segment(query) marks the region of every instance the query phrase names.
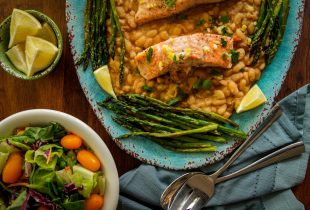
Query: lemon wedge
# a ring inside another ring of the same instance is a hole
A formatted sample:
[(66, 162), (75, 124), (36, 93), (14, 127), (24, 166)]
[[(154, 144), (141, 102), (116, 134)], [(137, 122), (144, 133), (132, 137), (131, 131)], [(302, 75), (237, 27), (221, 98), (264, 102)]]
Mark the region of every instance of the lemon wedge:
[(37, 72), (42, 70), (48, 67), (54, 60), (58, 52), (58, 48), (50, 42), (47, 41), (43, 39), (31, 36), (28, 36), (26, 40), (25, 47), (26, 60), (27, 66), (27, 70), (26, 74), (27, 76), (31, 76)]
[(34, 17), (28, 13), (22, 10), (16, 9), (14, 9), (12, 15), (10, 25), (10, 35), (9, 48), (10, 48), (17, 44), (25, 41), (27, 36), (32, 35), (36, 35), (42, 28), (41, 23)]
[(94, 71), (94, 75), (96, 80), (102, 89), (104, 90), (110, 95), (114, 98), (116, 99), (117, 98), (113, 89), (110, 75), (109, 70), (107, 65), (105, 65), (101, 67)]
[(242, 112), (250, 110), (255, 108), (266, 102), (267, 102), (267, 100), (265, 96), (261, 90), (258, 86), (259, 85), (254, 85), (244, 97), (241, 101), (240, 104), (236, 110), (236, 111), (238, 114)]
[(26, 73), (27, 71), (27, 66), (25, 56), (25, 44), (17, 44), (6, 52), (6, 54), (14, 66), (19, 70)]
[(37, 37), (39, 37), (48, 41), (52, 43), (56, 46), (57, 46), (57, 39), (53, 29), (52, 28), (48, 23), (43, 23), (42, 25), (42, 29), (40, 30), (36, 36)]

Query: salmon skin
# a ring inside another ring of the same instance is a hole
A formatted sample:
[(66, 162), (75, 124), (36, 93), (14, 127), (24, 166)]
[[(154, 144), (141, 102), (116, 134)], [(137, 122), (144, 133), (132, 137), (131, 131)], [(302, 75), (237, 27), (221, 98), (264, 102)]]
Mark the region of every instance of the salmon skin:
[(169, 40), (159, 43), (148, 48), (138, 54), (135, 58), (136, 63), (140, 73), (145, 79), (150, 80), (167, 73), (182, 70), (188, 71), (192, 67), (212, 67), (232, 68), (232, 62), (230, 57), (230, 53), (233, 48), (233, 38), (214, 34), (198, 33), (195, 34), (187, 35), (169, 39)]
[(135, 16), (135, 21), (137, 25), (140, 25), (151, 21), (168, 17), (174, 14), (177, 14), (190, 8), (203, 4), (214, 3), (223, 1), (225, 0), (176, 0), (175, 4), (171, 7), (168, 6), (165, 2), (165, 0), (139, 0), (139, 4), (137, 12)]

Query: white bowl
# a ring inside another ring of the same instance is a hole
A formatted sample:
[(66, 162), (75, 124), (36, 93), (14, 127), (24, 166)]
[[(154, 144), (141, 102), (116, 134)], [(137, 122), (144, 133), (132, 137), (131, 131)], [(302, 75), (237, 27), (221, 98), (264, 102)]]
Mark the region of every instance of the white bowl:
[(119, 191), (119, 182), (118, 175), (115, 163), (111, 154), (109, 150), (103, 141), (96, 132), (82, 121), (72, 116), (62, 112), (52, 110), (44, 109), (34, 109), (20, 112), (12, 115), (6, 118), (0, 122), (0, 137), (5, 137), (9, 136), (13, 133), (14, 129), (21, 127), (37, 125), (44, 124), (51, 122), (51, 121), (60, 123), (66, 130), (74, 133), (80, 136), (88, 146), (90, 146), (103, 165), (103, 171), (105, 175), (106, 179), (106, 184), (105, 197), (104, 195), (105, 202), (104, 206), (101, 210), (111, 210), (116, 209), (118, 201)]

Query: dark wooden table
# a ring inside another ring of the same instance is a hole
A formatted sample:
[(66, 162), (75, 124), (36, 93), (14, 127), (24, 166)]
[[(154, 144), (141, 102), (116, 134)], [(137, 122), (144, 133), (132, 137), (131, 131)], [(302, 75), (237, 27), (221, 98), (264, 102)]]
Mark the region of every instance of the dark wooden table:
[[(109, 148), (114, 158), (120, 175), (138, 166), (140, 162), (128, 155), (117, 147), (115, 143), (111, 140), (103, 127), (94, 114), (80, 87), (75, 71), (69, 45), (66, 26), (65, 7), (65, 0), (47, 0), (43, 1), (35, 0), (18, 0), (12, 1), (0, 0), (0, 21), (11, 14), (13, 8), (26, 9), (35, 9), (43, 12), (52, 18), (58, 25), (62, 32), (64, 40), (64, 51), (60, 62), (55, 70), (45, 78), (35, 81), (23, 81), (15, 78), (0, 70), (0, 120), (14, 113), (24, 110), (38, 108), (42, 108), (53, 109), (65, 112), (77, 117), (89, 125), (102, 137)], [(305, 1), (305, 6), (304, 23), (300, 42), (289, 72), (278, 96), (277, 100), (281, 99), (295, 90), (310, 82), (310, 5), (309, 1)], [(310, 182), (310, 167), (308, 167), (306, 178), (302, 184), (294, 188), (294, 193), (301, 202), (305, 204), (306, 209), (310, 209), (310, 200), (309, 196)]]

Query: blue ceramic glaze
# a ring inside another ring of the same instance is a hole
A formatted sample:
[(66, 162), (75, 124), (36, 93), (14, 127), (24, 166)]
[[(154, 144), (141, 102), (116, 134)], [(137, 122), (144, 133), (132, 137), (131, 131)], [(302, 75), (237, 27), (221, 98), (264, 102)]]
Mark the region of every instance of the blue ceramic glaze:
[[(96, 104), (104, 99), (108, 96), (98, 85), (93, 76), (91, 67), (84, 71), (81, 66), (76, 66), (77, 74), (84, 92), (94, 111), (101, 122), (118, 146), (129, 154), (144, 162), (166, 168), (179, 170), (186, 169), (192, 169), (211, 164), (221, 159), (232, 151), (239, 144), (232, 140), (224, 145), (218, 144), (218, 151), (214, 153), (197, 153), (193, 154), (177, 153), (163, 148), (157, 144), (145, 138), (139, 137), (120, 140), (116, 139), (117, 136), (129, 132), (115, 123), (111, 118), (113, 113), (103, 109)], [(301, 30), (304, 5), (303, 0), (291, 0), (291, 6), (286, 29), (282, 43), (275, 57), (272, 62), (263, 72), (258, 84), (268, 99), (268, 103), (253, 110), (240, 114), (233, 114), (232, 119), (239, 124), (241, 129), (246, 132), (249, 132), (257, 127), (257, 126), (268, 113), (273, 103), (275, 97), (279, 91), (287, 73), (299, 40)], [(67, 0), (66, 12), (67, 18), (67, 24), (72, 52), (75, 62), (81, 54), (84, 48), (84, 16), (83, 18), (85, 4), (86, 0)]]

